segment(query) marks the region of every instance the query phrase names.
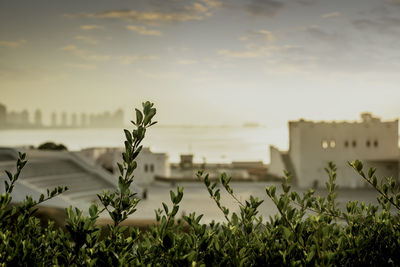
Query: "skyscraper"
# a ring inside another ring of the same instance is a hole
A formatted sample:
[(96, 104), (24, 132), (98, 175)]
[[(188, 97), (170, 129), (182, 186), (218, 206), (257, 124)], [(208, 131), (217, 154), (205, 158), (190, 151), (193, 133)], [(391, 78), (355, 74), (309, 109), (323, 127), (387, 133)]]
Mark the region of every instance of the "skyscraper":
[(0, 123), (1, 125), (5, 125), (7, 117), (7, 111), (6, 106), (3, 106), (5, 105), (0, 104)]
[(34, 125), (37, 126), (42, 126), (42, 113), (40, 109), (37, 109), (34, 114)]
[(87, 119), (87, 114), (85, 113), (81, 113), (80, 126), (83, 127), (87, 127), (88, 122)]
[(66, 127), (67, 125), (67, 113), (65, 112), (63, 112), (61, 116), (61, 125), (62, 127)]
[(51, 115), (51, 125), (52, 127), (56, 127), (57, 125), (57, 116), (56, 112), (53, 112)]
[(74, 112), (71, 116), (71, 126), (73, 127), (77, 127), (78, 125), (77, 118), (77, 114), (75, 113)]

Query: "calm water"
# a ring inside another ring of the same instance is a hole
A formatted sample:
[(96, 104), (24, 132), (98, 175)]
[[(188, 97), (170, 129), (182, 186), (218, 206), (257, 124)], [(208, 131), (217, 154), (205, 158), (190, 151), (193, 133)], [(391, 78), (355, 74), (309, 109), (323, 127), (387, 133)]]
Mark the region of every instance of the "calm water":
[[(153, 152), (165, 152), (169, 154), (171, 162), (179, 162), (179, 154), (192, 153), (195, 155), (195, 162), (202, 162), (204, 157), (207, 162), (254, 161), (261, 160), (268, 164), (269, 160), (269, 145), (273, 145), (286, 150), (288, 146), (288, 133), (286, 128), (281, 129), (261, 127), (252, 128), (238, 127), (167, 127), (157, 126), (149, 129), (144, 142), (144, 146), (150, 146)], [(77, 150), (90, 147), (116, 147), (123, 146), (124, 136), (122, 129), (46, 129), (42, 130), (0, 130), (0, 146), (11, 146), (38, 145), (42, 142), (51, 141), (64, 144), (71, 150)]]

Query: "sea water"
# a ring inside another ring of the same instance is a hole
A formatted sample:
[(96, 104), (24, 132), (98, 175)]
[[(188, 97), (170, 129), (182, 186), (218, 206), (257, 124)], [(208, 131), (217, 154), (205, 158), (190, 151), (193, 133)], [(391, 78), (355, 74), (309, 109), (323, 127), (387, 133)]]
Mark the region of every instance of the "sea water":
[[(213, 163), (217, 162), (226, 163), (233, 161), (262, 161), (267, 164), (270, 161), (269, 146), (272, 145), (284, 150), (288, 149), (288, 132), (286, 128), (281, 129), (277, 128), (259, 127), (238, 127), (230, 126), (225, 127), (209, 126), (188, 127), (168, 126), (155, 126), (148, 129), (143, 144), (151, 148), (153, 152), (167, 153), (170, 158), (170, 162), (179, 162), (179, 158), (181, 154), (194, 154), (194, 162), (204, 162)], [(7, 147), (15, 147), (32, 145), (37, 146), (44, 142), (50, 141), (66, 145), (69, 150), (78, 150), (91, 147), (122, 147), (125, 137), (122, 129), (111, 128), (101, 129), (89, 128), (91, 129), (41, 129), (7, 130), (0, 130), (0, 146)]]

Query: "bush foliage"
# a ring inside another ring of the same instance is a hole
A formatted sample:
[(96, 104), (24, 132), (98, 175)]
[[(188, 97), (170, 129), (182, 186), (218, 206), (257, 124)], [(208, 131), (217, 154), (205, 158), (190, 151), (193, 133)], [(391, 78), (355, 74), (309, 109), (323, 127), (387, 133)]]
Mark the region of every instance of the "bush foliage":
[[(223, 174), (217, 182), (211, 183), (206, 173), (198, 172), (198, 178), (203, 181), (211, 197), (226, 219), (223, 223), (212, 222), (208, 224), (201, 223), (202, 215), (194, 212), (180, 218), (176, 217), (184, 195), (182, 186), (170, 192), (171, 204), (162, 203), (156, 213), (157, 224), (142, 232), (134, 227), (128, 227), (119, 225), (136, 211), (139, 200), (130, 189), (134, 179), (133, 173), (137, 165), (135, 160), (140, 153), (142, 141), (148, 128), (156, 122), (152, 121), (156, 111), (152, 103), (145, 102), (142, 111), (136, 110), (136, 121), (132, 121), (135, 128), (131, 131), (125, 130), (125, 150), (122, 163), (118, 164), (120, 173), (117, 189), (113, 192), (103, 192), (98, 195), (101, 205), (91, 205), (86, 216), (81, 210), (70, 207), (66, 209), (68, 217), (65, 230), (55, 227), (52, 222), (43, 227), (34, 215), (37, 205), (64, 192), (67, 188), (59, 187), (35, 200), (28, 196), (19, 206), (10, 206), (12, 190), (26, 162), (26, 155), (20, 153), (15, 174), (5, 171), (9, 180), (5, 182), (5, 190), (0, 199), (0, 265), (5, 266), (48, 266), (52, 265), (93, 266), (270, 266), (278, 265), (291, 266), (339, 265), (344, 266), (400, 266), (400, 224), (399, 220), (400, 200), (399, 185), (391, 178), (379, 180), (375, 174), (375, 169), (370, 169), (365, 174), (361, 161), (349, 163), (360, 176), (377, 191), (379, 206), (349, 201), (343, 210), (337, 205), (336, 167), (331, 162), (326, 170), (329, 179), (326, 184), (329, 194), (325, 197), (317, 196), (313, 190), (300, 194), (291, 190), (289, 173), (285, 173), (282, 185), (282, 193), (278, 195), (275, 186), (266, 186), (266, 194), (275, 205), (279, 213), (265, 220), (258, 214), (258, 209), (263, 200), (253, 197), (243, 202), (238, 199), (230, 185), (230, 178)], [(224, 190), (239, 204), (240, 212), (230, 212), (220, 201), (220, 188)], [(113, 221), (105, 235), (100, 235), (100, 229), (95, 222), (102, 212), (107, 212)]]
[(39, 150), (53, 150), (57, 151), (68, 150), (66, 146), (62, 144), (57, 144), (53, 142), (47, 142), (40, 144), (38, 147)]

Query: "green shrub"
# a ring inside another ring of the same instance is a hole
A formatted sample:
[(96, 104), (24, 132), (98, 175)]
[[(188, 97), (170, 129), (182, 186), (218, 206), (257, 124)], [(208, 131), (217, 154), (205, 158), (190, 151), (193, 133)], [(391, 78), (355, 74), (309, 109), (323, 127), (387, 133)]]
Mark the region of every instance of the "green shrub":
[(57, 151), (68, 150), (66, 146), (62, 144), (57, 144), (53, 142), (47, 142), (40, 144), (38, 147), (39, 150), (53, 150)]
[[(156, 214), (157, 224), (150, 226), (148, 231), (140, 231), (134, 227), (120, 226), (121, 222), (134, 213), (140, 201), (130, 189), (133, 179), (133, 173), (137, 166), (136, 159), (142, 148), (141, 144), (156, 112), (151, 103), (145, 102), (142, 111), (136, 110), (135, 130), (131, 131), (125, 130), (125, 150), (122, 154), (123, 162), (118, 164), (120, 173), (117, 190), (113, 192), (104, 192), (98, 195), (102, 206), (92, 205), (89, 209), (89, 216), (85, 216), (79, 209), (67, 208), (66, 231), (55, 227), (51, 222), (46, 226), (41, 226), (38, 219), (33, 216), (37, 205), (64, 192), (67, 188), (59, 187), (42, 195), (37, 202), (29, 197), (19, 206), (10, 206), (12, 190), (26, 162), (26, 155), (20, 153), (15, 174), (6, 171), (9, 181), (5, 181), (5, 190), (0, 199), (0, 261), (2, 266), (47, 266), (51, 265), (94, 266), (245, 266), (312, 266), (319, 265), (362, 266), (366, 265), (381, 266), (400, 266), (400, 224), (399, 220), (400, 196), (398, 184), (390, 178), (379, 181), (375, 174), (375, 169), (371, 169), (365, 174), (360, 160), (350, 163), (356, 172), (378, 192), (379, 207), (353, 201), (346, 204), (345, 210), (341, 210), (336, 202), (336, 167), (331, 162), (326, 170), (329, 178), (326, 184), (329, 194), (325, 197), (317, 196), (313, 190), (300, 194), (291, 190), (289, 173), (285, 173), (285, 178), (281, 184), (283, 193), (277, 195), (275, 186), (266, 187), (266, 193), (279, 212), (267, 220), (258, 215), (258, 209), (263, 200), (252, 197), (243, 202), (238, 199), (229, 184), (230, 178), (223, 174), (217, 182), (212, 183), (206, 174), (198, 172), (198, 178), (203, 181), (211, 197), (226, 219), (223, 223), (212, 222), (208, 225), (201, 223), (202, 216), (194, 212), (180, 219), (175, 218), (184, 195), (182, 186), (170, 192), (171, 204), (162, 203)], [(239, 204), (240, 213), (230, 212), (220, 201), (220, 190), (217, 183)], [(105, 236), (100, 236), (100, 230), (95, 221), (102, 212), (107, 212), (113, 221)]]

